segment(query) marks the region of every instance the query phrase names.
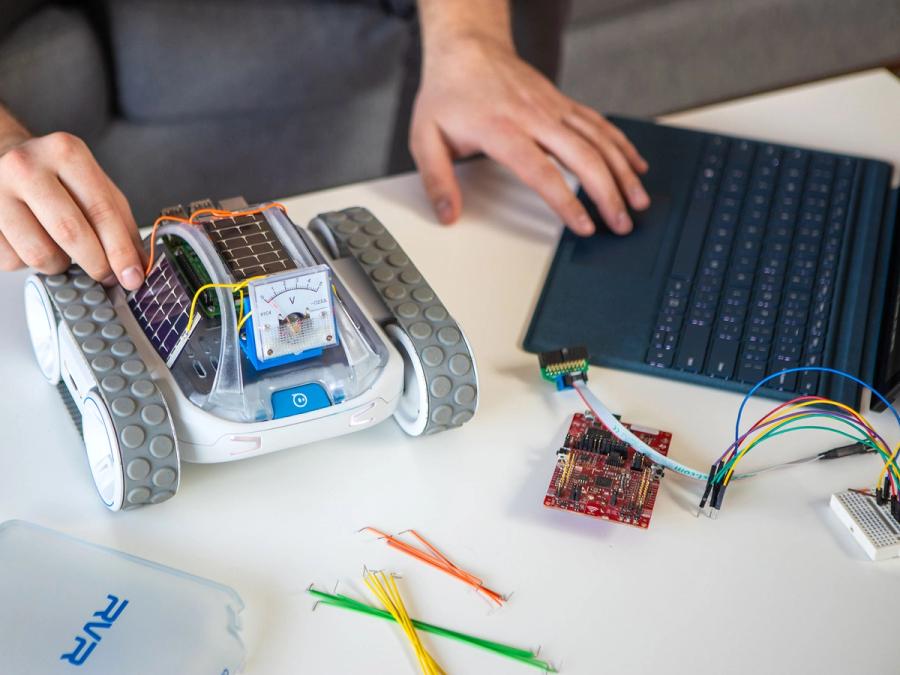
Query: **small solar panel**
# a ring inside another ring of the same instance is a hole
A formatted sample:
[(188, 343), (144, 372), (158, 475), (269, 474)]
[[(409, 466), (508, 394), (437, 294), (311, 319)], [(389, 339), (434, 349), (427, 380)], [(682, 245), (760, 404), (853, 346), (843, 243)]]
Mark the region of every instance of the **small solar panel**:
[(262, 213), (251, 216), (239, 216), (203, 221), (203, 225), (223, 260), (229, 268), (235, 280), (239, 281), (256, 275), (277, 273), (297, 268)]
[[(167, 255), (163, 252), (151, 271), (143, 285), (129, 297), (128, 304), (137, 321), (154, 348), (170, 368), (189, 338), (187, 330), (191, 300)], [(194, 326), (198, 323), (195, 317)]]

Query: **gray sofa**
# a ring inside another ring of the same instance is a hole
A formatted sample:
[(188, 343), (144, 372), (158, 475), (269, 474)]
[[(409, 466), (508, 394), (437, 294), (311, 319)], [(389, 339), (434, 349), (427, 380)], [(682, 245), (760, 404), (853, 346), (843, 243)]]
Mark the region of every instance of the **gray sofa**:
[[(0, 14), (0, 99), (37, 134), (63, 128), (83, 136), (131, 201), (140, 222), (147, 222), (161, 205), (206, 196), (243, 194), (252, 200), (287, 195), (381, 175), (411, 167), (405, 147), (406, 126), (418, 71), (418, 37), (413, 0), (269, 0), (247, 3), (234, 0), (96, 0), (92, 2), (6, 1)], [(648, 115), (872, 65), (900, 62), (900, 2), (892, 0), (575, 0), (569, 13), (568, 1), (515, 0), (517, 42), (527, 58), (551, 76), (557, 71), (560, 34), (562, 41), (561, 87), (601, 110)]]
[(900, 0), (575, 0), (571, 20), (565, 35), (561, 86), (570, 94), (602, 110), (646, 116), (673, 111), (880, 65), (900, 66)]

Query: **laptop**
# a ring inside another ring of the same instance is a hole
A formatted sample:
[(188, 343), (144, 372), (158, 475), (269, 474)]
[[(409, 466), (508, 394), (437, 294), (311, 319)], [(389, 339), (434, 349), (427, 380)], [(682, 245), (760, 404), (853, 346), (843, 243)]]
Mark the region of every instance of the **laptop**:
[[(526, 350), (536, 352), (586, 344), (593, 363), (744, 393), (765, 376), (788, 369), (816, 366), (839, 369), (870, 383), (890, 399), (900, 394), (900, 227), (898, 223), (898, 191), (890, 188), (892, 167), (883, 161), (677, 128), (629, 118), (612, 117), (652, 167), (643, 180), (652, 201), (648, 210), (633, 214), (635, 230), (625, 238), (611, 233), (585, 193), (578, 194), (598, 224), (598, 234), (584, 239), (564, 230), (524, 341)], [(758, 393), (780, 400), (816, 394), (858, 407), (862, 388), (847, 379), (818, 371), (792, 372), (769, 381)]]

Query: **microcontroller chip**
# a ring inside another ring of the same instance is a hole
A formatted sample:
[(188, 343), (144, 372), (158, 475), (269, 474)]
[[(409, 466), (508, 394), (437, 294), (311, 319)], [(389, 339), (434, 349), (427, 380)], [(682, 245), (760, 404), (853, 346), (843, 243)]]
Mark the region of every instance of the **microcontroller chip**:
[[(573, 416), (563, 447), (556, 453), (557, 461), (544, 501), (545, 506), (574, 512), (598, 518), (644, 528), (648, 528), (663, 471), (598, 424), (589, 414), (578, 413)], [(636, 436), (662, 454), (667, 455), (671, 439), (670, 433), (624, 423)]]

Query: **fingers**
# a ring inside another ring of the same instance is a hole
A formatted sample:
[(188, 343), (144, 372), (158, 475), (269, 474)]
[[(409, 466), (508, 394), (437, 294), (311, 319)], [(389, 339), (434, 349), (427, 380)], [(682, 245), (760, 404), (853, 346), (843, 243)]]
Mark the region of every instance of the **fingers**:
[[(85, 271), (95, 279), (109, 283), (113, 274), (125, 289), (133, 290), (139, 287), (143, 280), (142, 260), (134, 239), (137, 227), (121, 192), (117, 197), (111, 189), (111, 182), (96, 162), (87, 147), (79, 140), (75, 139), (77, 145), (66, 160), (60, 163), (59, 178), (79, 207), (96, 236), (105, 262), (104, 276), (96, 276), (85, 267)], [(84, 255), (90, 265), (98, 264), (93, 257), (97, 252), (92, 243), (87, 245)], [(76, 261), (84, 267), (80, 256), (64, 246)]]
[(491, 134), (484, 147), (485, 153), (508, 168), (523, 182), (538, 193), (574, 233), (584, 236), (592, 235), (595, 230), (594, 225), (583, 206), (566, 183), (558, 169), (536, 143), (516, 128), (505, 128)]
[(96, 162), (86, 145), (79, 139), (67, 133), (56, 133), (26, 141), (0, 157), (0, 227), (6, 240), (21, 261), (43, 271), (71, 258), (96, 280), (110, 285), (117, 280), (128, 289), (138, 288), (143, 279), (141, 252), (136, 225), (125, 200)]
[(5, 247), (0, 253), (4, 270), (15, 269), (24, 264), (46, 274), (55, 274), (65, 271), (71, 262), (69, 258), (52, 239), (25, 204), (15, 199), (3, 198), (0, 202), (0, 212), (3, 216), (0, 226)]
[(0, 271), (11, 271), (20, 269), (26, 266), (9, 243), (4, 235), (0, 232)]
[(37, 175), (26, 185), (18, 185), (19, 191), (35, 217), (55, 243), (70, 257), (82, 267), (87, 274), (96, 280), (103, 280), (111, 275), (112, 271), (96, 234), (79, 207), (57, 178), (48, 172)]
[(597, 127), (615, 144), (628, 160), (634, 170), (642, 174), (648, 171), (649, 165), (621, 130), (592, 108), (579, 104), (575, 104), (575, 113)]
[(554, 124), (535, 130), (539, 143), (555, 156), (578, 177), (585, 190), (592, 199), (610, 230), (618, 234), (626, 234), (632, 230), (633, 224), (628, 213), (617, 183), (604, 159), (593, 146), (580, 136), (563, 125)]
[(145, 269), (147, 256), (143, 241), (140, 234), (138, 226), (134, 218), (130, 205), (121, 190), (107, 177), (109, 188), (118, 211), (122, 219), (129, 231), (132, 242), (140, 258), (140, 266), (141, 270)]
[(631, 207), (637, 210), (642, 210), (648, 207), (650, 200), (639, 179), (632, 165), (621, 148), (617, 145), (598, 127), (582, 116), (577, 114), (565, 117), (565, 122), (589, 141), (600, 154), (614, 175), (623, 195), (625, 195)]
[(413, 123), (410, 139), (410, 151), (421, 176), (426, 193), (440, 222), (444, 224), (451, 224), (458, 218), (461, 208), (461, 194), (452, 163), (452, 154), (439, 129), (434, 125)]

